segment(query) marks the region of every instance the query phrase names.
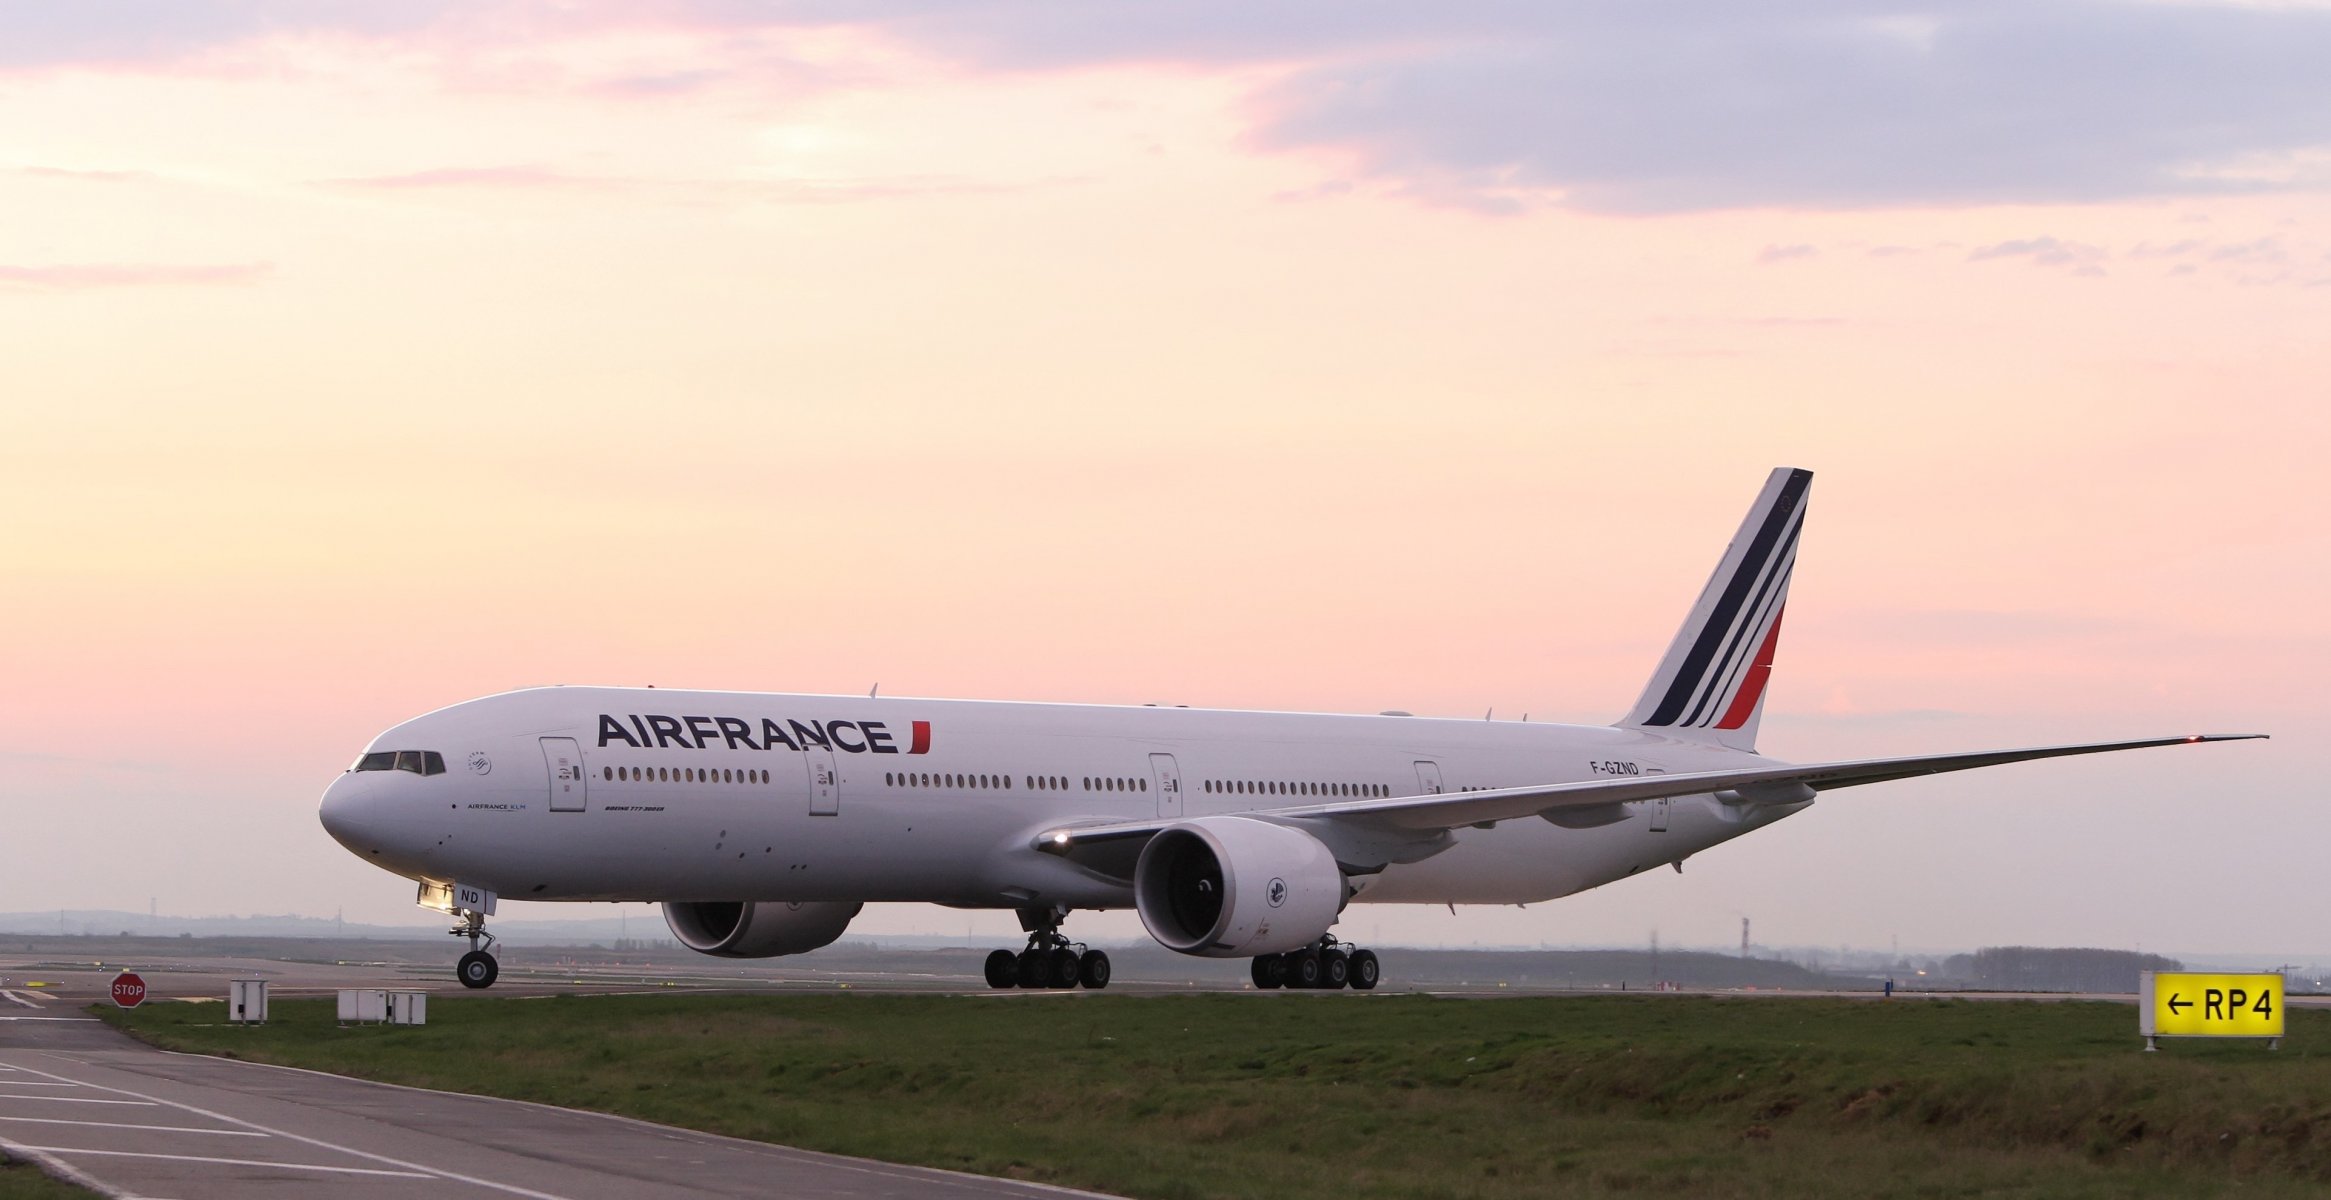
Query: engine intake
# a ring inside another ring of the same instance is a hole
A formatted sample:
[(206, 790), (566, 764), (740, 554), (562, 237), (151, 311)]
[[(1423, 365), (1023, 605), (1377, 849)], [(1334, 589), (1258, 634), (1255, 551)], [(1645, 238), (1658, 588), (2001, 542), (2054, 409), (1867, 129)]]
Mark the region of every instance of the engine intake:
[(663, 906), (668, 926), (683, 946), (700, 953), (730, 958), (761, 958), (803, 953), (829, 945), (840, 937), (863, 906), (854, 902), (665, 902)]
[(1204, 957), (1245, 957), (1293, 950), (1316, 942), (1335, 922), (1347, 897), (1346, 882), (1330, 851), (1319, 840), (1299, 830), (1244, 816), (1201, 817), (1170, 826), (1151, 837), (1137, 861), (1134, 883), (1137, 910), (1153, 938), (1171, 950)]

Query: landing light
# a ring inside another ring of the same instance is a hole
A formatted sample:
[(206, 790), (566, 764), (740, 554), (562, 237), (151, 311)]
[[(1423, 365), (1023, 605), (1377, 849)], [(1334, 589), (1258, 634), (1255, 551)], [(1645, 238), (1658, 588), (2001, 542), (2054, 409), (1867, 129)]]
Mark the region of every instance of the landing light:
[(1061, 846), (1066, 846), (1070, 840), (1069, 834), (1065, 832), (1057, 832), (1051, 835), (1051, 840), (1054, 845)]

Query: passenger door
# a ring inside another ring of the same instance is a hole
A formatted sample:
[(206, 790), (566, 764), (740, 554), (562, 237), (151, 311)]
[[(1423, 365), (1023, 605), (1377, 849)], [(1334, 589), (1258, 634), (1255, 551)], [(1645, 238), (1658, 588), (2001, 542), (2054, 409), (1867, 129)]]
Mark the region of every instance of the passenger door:
[(1183, 793), (1177, 763), (1172, 754), (1152, 753), (1149, 757), (1152, 766), (1157, 796), (1157, 817), (1177, 820), (1184, 815)]
[(553, 811), (584, 811), (587, 807), (587, 779), (577, 739), (562, 737), (544, 737), (539, 739), (548, 772), (549, 808)]
[(1417, 774), (1421, 795), (1440, 795), (1444, 790), (1441, 772), (1436, 762), (1421, 760), (1414, 763)]
[(812, 746), (805, 748), (810, 791), (810, 804), (809, 811), (811, 815), (839, 815), (839, 781), (834, 758), (830, 750)]

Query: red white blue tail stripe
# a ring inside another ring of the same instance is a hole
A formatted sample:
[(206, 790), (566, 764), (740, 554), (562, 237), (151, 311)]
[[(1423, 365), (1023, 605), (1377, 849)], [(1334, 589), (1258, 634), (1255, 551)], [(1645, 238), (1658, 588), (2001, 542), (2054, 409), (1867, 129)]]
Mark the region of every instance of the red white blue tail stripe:
[(1813, 473), (1801, 469), (1778, 468), (1770, 477), (1634, 709), (1619, 724), (1701, 736), (1738, 749), (1753, 749), (1762, 702), (1772, 666)]

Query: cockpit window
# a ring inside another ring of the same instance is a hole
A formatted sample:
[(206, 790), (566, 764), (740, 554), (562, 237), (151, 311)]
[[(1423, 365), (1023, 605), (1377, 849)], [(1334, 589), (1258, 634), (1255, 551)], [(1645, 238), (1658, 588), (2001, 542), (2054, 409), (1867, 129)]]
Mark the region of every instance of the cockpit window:
[(353, 769), (359, 771), (403, 770), (422, 775), (440, 775), (447, 772), (442, 754), (435, 751), (408, 751), (376, 751), (363, 755)]

